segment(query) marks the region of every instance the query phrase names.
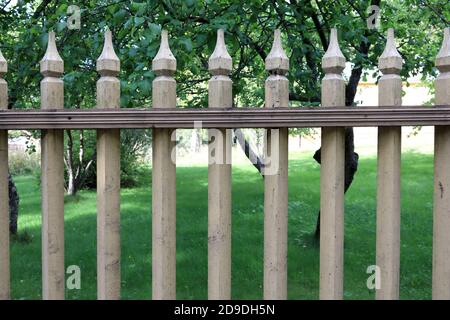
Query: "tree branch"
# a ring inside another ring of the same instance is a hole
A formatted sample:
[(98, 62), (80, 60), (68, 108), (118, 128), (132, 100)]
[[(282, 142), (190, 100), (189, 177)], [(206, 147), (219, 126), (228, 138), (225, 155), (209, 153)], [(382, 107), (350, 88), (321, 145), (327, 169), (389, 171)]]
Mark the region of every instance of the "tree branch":
[(41, 2), (41, 3), (37, 8), (32, 17), (32, 19), (37, 19), (44, 10), (45, 10), (47, 6), (51, 1), (52, 0), (45, 0)]
[[(360, 64), (354, 66), (354, 68), (352, 69), (348, 84), (346, 86), (346, 105), (349, 106), (353, 104), (357, 89), (361, 77), (363, 66), (360, 62)], [(361, 41), (359, 45), (358, 52), (365, 57), (367, 57), (369, 50), (371, 45), (370, 42)], [(375, 5), (379, 6), (381, 1), (382, 0), (372, 0), (370, 5)], [(369, 29), (366, 29), (363, 36), (367, 39), (369, 36)]]
[(234, 133), (239, 144), (244, 152), (246, 156), (261, 175), (264, 179), (264, 176), (262, 172), (263, 163), (260, 157), (254, 152), (249, 143), (245, 138), (241, 129), (237, 128), (236, 128), (232, 130), (234, 131)]
[(324, 51), (326, 51), (328, 47), (328, 43), (327, 38), (325, 33), (329, 31), (324, 29), (320, 22), (317, 14), (314, 9), (310, 0), (308, 8), (310, 9), (311, 18), (312, 18), (315, 28), (319, 35), (320, 40)]

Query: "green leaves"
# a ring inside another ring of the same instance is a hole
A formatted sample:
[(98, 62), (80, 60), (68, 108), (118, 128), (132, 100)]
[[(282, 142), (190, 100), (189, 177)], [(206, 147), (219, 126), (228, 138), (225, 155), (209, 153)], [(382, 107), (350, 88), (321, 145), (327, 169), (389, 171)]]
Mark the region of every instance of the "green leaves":
[(134, 22), (135, 26), (139, 26), (143, 24), (145, 21), (145, 17), (141, 17), (135, 16), (134, 18)]
[(113, 21), (112, 21), (114, 25), (120, 25), (124, 20), (128, 13), (127, 12), (125, 9), (119, 9), (119, 10), (114, 12), (113, 15)]
[(56, 33), (60, 33), (61, 32), (65, 29), (67, 25), (66, 22), (58, 22), (57, 24), (56, 22), (56, 27), (55, 29)]
[(138, 86), (141, 91), (143, 95), (150, 95), (151, 89), (151, 82), (148, 80), (143, 80), (139, 82)]
[(193, 45), (191, 39), (187, 38), (181, 38), (179, 41), (184, 47), (187, 52), (191, 52), (193, 49)]
[(145, 14), (147, 9), (147, 3), (143, 2), (141, 3), (135, 2), (131, 2), (130, 7), (132, 13), (137, 16), (141, 16)]
[(161, 26), (158, 24), (153, 23), (149, 23), (148, 26), (147, 25), (149, 31), (154, 35), (159, 35), (161, 32)]

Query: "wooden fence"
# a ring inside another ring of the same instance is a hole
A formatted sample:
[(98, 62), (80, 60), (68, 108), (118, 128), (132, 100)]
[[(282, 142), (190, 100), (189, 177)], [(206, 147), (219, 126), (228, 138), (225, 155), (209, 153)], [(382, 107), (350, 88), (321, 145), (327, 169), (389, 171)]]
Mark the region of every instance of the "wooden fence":
[[(287, 299), (288, 163), (288, 127), (322, 127), (321, 181), (320, 288), (320, 299), (343, 299), (344, 185), (344, 126), (378, 126), (378, 163), (376, 263), (381, 269), (381, 287), (376, 294), (377, 299), (399, 299), (400, 241), (400, 195), (401, 125), (435, 125), (434, 215), (432, 295), (434, 299), (450, 299), (450, 28), (446, 28), (442, 47), (436, 59), (436, 67), (441, 71), (435, 83), (437, 105), (432, 107), (401, 106), (402, 81), (399, 75), (402, 68), (402, 59), (395, 46), (394, 31), (389, 29), (385, 50), (379, 59), (379, 68), (383, 74), (379, 82), (379, 107), (345, 107), (345, 82), (341, 74), (346, 61), (339, 47), (336, 28), (331, 31), (329, 47), (321, 62), (325, 75), (322, 82), (322, 108), (289, 108), (288, 59), (282, 48), (280, 31), (276, 30), (272, 48), (265, 62), (269, 75), (265, 84), (265, 108), (232, 108), (232, 82), (228, 75), (232, 68), (232, 60), (227, 51), (222, 30), (218, 31), (216, 47), (209, 61), (209, 109), (176, 109), (176, 83), (173, 76), (176, 71), (176, 60), (169, 47), (167, 30), (162, 32), (160, 49), (151, 65), (157, 76), (153, 82), (153, 109), (134, 109), (120, 110), (120, 62), (113, 49), (111, 31), (106, 31), (103, 51), (96, 62), (100, 78), (97, 83), (97, 105), (95, 110), (63, 110), (63, 61), (57, 51), (54, 32), (49, 32), (47, 52), (39, 64), (44, 78), (41, 82), (41, 110), (7, 110), (7, 84), (3, 77), (7, 70), (7, 63), (0, 53), (0, 110), (0, 138), (0, 299), (10, 299), (8, 184), (8, 129), (41, 129), (42, 183), (42, 275), (44, 299), (64, 299), (65, 286), (64, 249), (64, 173), (63, 156), (64, 148), (63, 129), (97, 129), (97, 275), (99, 299), (120, 299), (120, 128), (153, 128), (152, 227), (152, 278), (153, 299), (176, 299), (176, 166), (170, 157), (175, 144), (170, 137), (176, 128), (191, 128), (199, 120), (216, 140), (216, 148), (210, 147), (209, 158), (225, 157), (230, 151), (231, 140), (225, 129), (236, 127), (260, 127), (278, 129), (266, 142), (266, 155), (278, 149), (274, 164), (277, 170), (265, 177), (264, 218), (264, 299)], [(208, 176), (208, 298), (213, 299), (231, 299), (231, 165), (225, 161), (209, 161)]]

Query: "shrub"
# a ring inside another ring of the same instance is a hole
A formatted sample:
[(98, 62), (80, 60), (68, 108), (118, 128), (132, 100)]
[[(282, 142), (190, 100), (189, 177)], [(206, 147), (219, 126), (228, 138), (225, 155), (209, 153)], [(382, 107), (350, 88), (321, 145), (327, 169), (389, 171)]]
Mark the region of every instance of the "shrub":
[(40, 161), (39, 154), (35, 152), (31, 153), (23, 151), (14, 151), (9, 153), (9, 168), (10, 172), (13, 176), (34, 174), (40, 170)]

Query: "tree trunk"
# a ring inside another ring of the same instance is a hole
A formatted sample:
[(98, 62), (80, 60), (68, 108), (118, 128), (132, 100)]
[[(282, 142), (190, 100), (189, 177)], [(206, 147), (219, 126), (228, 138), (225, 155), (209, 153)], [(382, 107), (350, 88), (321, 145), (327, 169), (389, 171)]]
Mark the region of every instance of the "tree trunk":
[(9, 184), (9, 199), (10, 221), (10, 233), (13, 234), (17, 234), (18, 224), (17, 226), (18, 221), (19, 205), (19, 197), (16, 186), (12, 179), (11, 175), (8, 176)]
[[(19, 197), (17, 189), (11, 175), (9, 173), (8, 178), (9, 200), (10, 223), (10, 234), (17, 235), (18, 227), (19, 202)], [(14, 95), (9, 97), (8, 109), (12, 109), (18, 98)]]
[(70, 195), (75, 195), (77, 191), (77, 190), (73, 173), (73, 171), (68, 169), (68, 177), (67, 194)]
[(68, 180), (67, 185), (67, 191), (68, 195), (75, 195), (77, 191), (76, 189), (75, 182), (74, 164), (73, 151), (73, 139), (71, 130), (66, 130), (68, 138), (68, 142), (67, 144), (65, 162), (67, 169)]
[[(354, 152), (354, 135), (352, 126), (345, 128), (345, 170), (344, 191), (344, 195), (349, 188), (352, 182), (358, 166), (359, 155)], [(320, 238), (320, 211), (319, 211), (317, 220), (316, 225), (315, 234), (315, 238), (318, 239)], [(315, 152), (313, 158), (320, 164), (321, 162), (321, 148)]]
[[(85, 159), (85, 143), (84, 130), (79, 130), (79, 146), (77, 151), (74, 147), (73, 139), (73, 135), (71, 130), (66, 130), (68, 139), (67, 146), (64, 159), (65, 165), (67, 169), (67, 185), (66, 187), (68, 195), (75, 195), (78, 191), (82, 189), (90, 169), (96, 158), (96, 153), (93, 154), (89, 159)], [(76, 162), (74, 156), (76, 151), (78, 154), (78, 159)]]
[[(348, 190), (353, 180), (354, 175), (357, 170), (359, 156), (354, 151), (354, 141), (353, 128), (346, 128), (345, 145), (345, 180), (344, 193)], [(356, 64), (352, 69), (348, 84), (346, 85), (345, 100), (346, 106), (353, 106), (357, 89), (363, 70), (363, 65), (361, 62)], [(357, 50), (363, 57), (367, 57), (371, 44), (369, 41), (361, 41)], [(315, 236), (318, 240), (320, 236), (320, 210), (319, 212), (316, 225)], [(320, 22), (315, 22), (316, 27), (319, 32), (323, 34), (323, 26), (320, 25)], [(315, 152), (314, 159), (320, 163), (320, 149)], [(371, 0), (369, 4), (373, 5), (380, 6), (381, 0)], [(367, 28), (364, 33), (365, 40), (370, 36), (371, 30)], [(326, 41), (323, 36), (322, 43), (325, 51)]]
[(263, 162), (259, 156), (257, 154), (251, 147), (249, 143), (245, 138), (243, 134), (241, 129), (235, 128), (234, 131), (235, 136), (239, 144), (244, 152), (246, 156), (262, 176), (264, 178), (263, 173), (262, 175)]

